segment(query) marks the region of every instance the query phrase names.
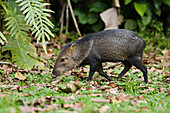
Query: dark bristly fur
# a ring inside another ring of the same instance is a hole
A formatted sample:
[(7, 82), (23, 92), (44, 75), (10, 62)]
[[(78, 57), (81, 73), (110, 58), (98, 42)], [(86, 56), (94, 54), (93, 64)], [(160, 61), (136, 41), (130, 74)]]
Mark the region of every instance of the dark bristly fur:
[(102, 67), (102, 62), (122, 62), (125, 66), (124, 70), (122, 71), (118, 77), (119, 80), (132, 66), (133, 65), (142, 71), (144, 76), (144, 80), (147, 84), (148, 83), (147, 72), (147, 67), (143, 64), (142, 57), (143, 51), (146, 45), (144, 40), (134, 32), (132, 31), (127, 30), (123, 29), (114, 29), (112, 30), (107, 30), (95, 33), (88, 35), (81, 39), (75, 42), (70, 43), (68, 44), (64, 47), (56, 60), (55, 66), (53, 70), (52, 75), (54, 77), (58, 76), (68, 71), (69, 70), (74, 68), (78, 66), (89, 65), (90, 65), (90, 69), (89, 76), (87, 80), (90, 81), (95, 71), (99, 72), (99, 74), (103, 76), (109, 80), (111, 80), (111, 78), (103, 72)]

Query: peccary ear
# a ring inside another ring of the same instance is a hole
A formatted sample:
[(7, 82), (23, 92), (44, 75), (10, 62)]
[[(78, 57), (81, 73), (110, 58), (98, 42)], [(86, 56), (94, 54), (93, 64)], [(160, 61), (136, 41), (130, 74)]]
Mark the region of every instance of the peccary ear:
[(91, 50), (93, 46), (93, 40), (88, 40), (90, 41), (83, 41), (76, 43), (76, 48), (75, 52), (71, 52), (73, 53), (72, 56), (74, 57), (72, 57), (74, 60), (78, 65), (89, 55)]
[(69, 54), (71, 54), (73, 51), (74, 53), (74, 51), (76, 48), (76, 44), (74, 43), (72, 44), (71, 45), (71, 46), (66, 49), (66, 53)]
[(76, 44), (74, 42), (70, 47), (70, 51), (73, 52), (76, 48)]

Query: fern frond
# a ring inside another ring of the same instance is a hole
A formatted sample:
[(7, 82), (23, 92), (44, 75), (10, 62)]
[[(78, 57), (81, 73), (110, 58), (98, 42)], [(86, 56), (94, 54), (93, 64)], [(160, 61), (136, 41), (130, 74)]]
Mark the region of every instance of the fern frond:
[(53, 11), (49, 9), (45, 9), (44, 7), (51, 4), (47, 3), (42, 3), (42, 1), (40, 0), (27, 0), (21, 1), (23, 0), (18, 0), (15, 2), (20, 4), (18, 5), (22, 7), (21, 8), (20, 10), (24, 12), (22, 13), (26, 15), (24, 19), (25, 21), (26, 19), (26, 24), (29, 24), (31, 27), (32, 34), (35, 34), (35, 38), (37, 38), (37, 42), (39, 42), (41, 39), (43, 44), (43, 49), (44, 49), (46, 53), (46, 48), (45, 39), (46, 37), (49, 41), (50, 40), (50, 36), (54, 37), (54, 36), (50, 29), (49, 28), (49, 27), (53, 28), (54, 26), (49, 19), (48, 20), (49, 14), (47, 13), (51, 12), (49, 13), (53, 12)]
[(1, 39), (0, 37), (0, 42), (3, 46), (4, 44), (3, 40), (7, 41), (6, 40), (6, 39), (4, 35), (3, 35), (1, 31), (0, 30), (0, 35)]
[(18, 37), (25, 38), (29, 35), (25, 32), (28, 31), (28, 27), (25, 22), (24, 19), (24, 15), (17, 14), (15, 13), (17, 12), (8, 10), (8, 16), (7, 14), (5, 19), (6, 23), (5, 26), (7, 26), (7, 30), (9, 30), (12, 37), (13, 36), (14, 36), (18, 38)]

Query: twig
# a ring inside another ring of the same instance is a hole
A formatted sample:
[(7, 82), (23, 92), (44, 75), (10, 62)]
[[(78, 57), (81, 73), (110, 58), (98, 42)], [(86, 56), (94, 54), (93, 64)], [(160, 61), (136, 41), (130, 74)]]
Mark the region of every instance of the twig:
[(27, 69), (25, 69), (16, 65), (12, 64), (12, 63), (0, 61), (0, 64), (5, 64), (10, 65), (16, 68), (25, 70), (26, 71), (30, 71)]
[(67, 3), (66, 10), (66, 34), (68, 32), (69, 22), (69, 12), (68, 7), (69, 7)]
[(75, 18), (72, 7), (70, 1), (71, 0), (67, 0), (68, 2), (68, 3), (71, 13), (75, 26), (78, 33), (81, 38), (82, 36), (78, 27), (78, 25)]
[(7, 64), (12, 66), (16, 68), (21, 68), (19, 67), (18, 66), (11, 63), (7, 62), (0, 61), (0, 64)]
[(66, 3), (64, 3), (62, 10), (61, 16), (59, 21), (60, 23), (60, 33), (64, 32), (63, 31), (63, 27), (64, 21), (63, 22), (64, 18), (64, 15)]
[(33, 56), (28, 52), (27, 54), (32, 58), (41, 62), (45, 63), (46, 65), (47, 62), (38, 58), (36, 58)]

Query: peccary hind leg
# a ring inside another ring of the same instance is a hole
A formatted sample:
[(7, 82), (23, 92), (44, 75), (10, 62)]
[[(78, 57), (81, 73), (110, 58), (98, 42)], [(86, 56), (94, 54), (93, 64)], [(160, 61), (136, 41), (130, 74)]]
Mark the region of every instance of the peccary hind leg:
[(111, 77), (108, 76), (108, 75), (103, 72), (102, 68), (102, 64), (100, 64), (99, 68), (97, 70), (100, 75), (104, 77), (110, 81), (112, 81)]
[(142, 71), (143, 73), (145, 83), (148, 83), (147, 71), (147, 67), (143, 64), (142, 57), (136, 56), (131, 57), (133, 58), (128, 59), (128, 63), (129, 62), (136, 67)]
[(126, 61), (122, 61), (122, 62), (125, 66), (125, 67), (121, 73), (119, 75), (117, 79), (120, 80), (120, 78), (132, 67), (132, 63), (131, 65), (130, 63)]

